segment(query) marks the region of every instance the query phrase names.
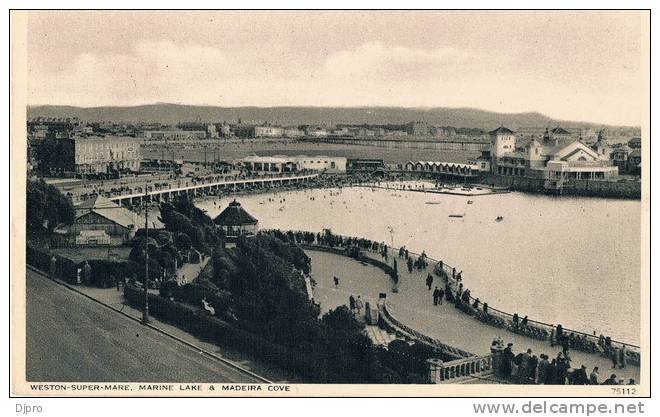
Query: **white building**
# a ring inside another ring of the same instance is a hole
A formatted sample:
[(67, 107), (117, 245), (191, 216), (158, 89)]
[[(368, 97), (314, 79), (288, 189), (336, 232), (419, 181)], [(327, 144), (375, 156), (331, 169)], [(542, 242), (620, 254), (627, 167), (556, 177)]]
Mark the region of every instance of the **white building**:
[(286, 156), (282, 155), (268, 156), (258, 156), (254, 155), (243, 158), (239, 162), (246, 168), (251, 171), (258, 172), (293, 172), (307, 170), (330, 173), (346, 173), (347, 158), (342, 157), (314, 156), (299, 155), (297, 156)]
[(254, 126), (254, 137), (257, 138), (265, 137), (278, 138), (283, 137), (284, 128), (277, 126)]
[(315, 156), (308, 156), (303, 155), (295, 157), (301, 170), (311, 170), (330, 173), (346, 173), (347, 158), (341, 157)]
[(499, 175), (534, 178), (546, 180), (546, 188), (560, 187), (565, 180), (600, 180), (612, 178), (618, 176), (618, 168), (611, 163), (609, 147), (604, 138), (600, 140), (591, 148), (580, 140), (572, 137), (570, 133), (560, 128), (556, 128), (544, 135), (542, 141), (533, 138), (527, 143), (518, 147), (515, 133), (503, 126), (490, 132), (491, 142), (491, 171)]

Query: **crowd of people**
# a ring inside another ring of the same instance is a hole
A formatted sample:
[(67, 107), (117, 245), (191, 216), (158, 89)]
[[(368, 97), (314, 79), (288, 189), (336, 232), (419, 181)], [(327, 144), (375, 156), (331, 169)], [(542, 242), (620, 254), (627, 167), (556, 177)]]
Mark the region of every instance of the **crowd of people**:
[(497, 355), (495, 363), (497, 376), (518, 384), (571, 385), (635, 385), (635, 380), (630, 378), (627, 382), (613, 373), (606, 379), (601, 378), (599, 366), (594, 366), (589, 374), (586, 366), (575, 367), (571, 365), (572, 360), (569, 352), (559, 351), (556, 357), (552, 358), (545, 354), (535, 355), (531, 349), (515, 354), (513, 350), (513, 343), (508, 343), (505, 348), (501, 339), (497, 338), (492, 342), (491, 352)]

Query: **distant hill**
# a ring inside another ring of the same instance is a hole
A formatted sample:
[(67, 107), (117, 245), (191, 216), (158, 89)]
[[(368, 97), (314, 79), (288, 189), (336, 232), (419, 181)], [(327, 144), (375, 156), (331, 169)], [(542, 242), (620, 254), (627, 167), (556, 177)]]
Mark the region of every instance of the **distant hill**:
[(29, 106), (27, 112), (28, 118), (37, 117), (77, 117), (84, 121), (135, 122), (158, 122), (168, 124), (190, 121), (217, 122), (225, 121), (236, 122), (239, 118), (246, 122), (268, 122), (287, 125), (348, 123), (355, 124), (399, 124), (414, 121), (422, 121), (438, 126), (470, 127), (484, 129), (492, 129), (503, 124), (514, 129), (553, 126), (560, 125), (567, 128), (583, 128), (603, 126), (598, 124), (555, 120), (537, 112), (506, 114), (467, 108), (429, 108), (375, 107), (226, 107), (200, 106), (160, 103), (147, 105), (124, 107), (94, 107), (88, 108), (68, 106)]

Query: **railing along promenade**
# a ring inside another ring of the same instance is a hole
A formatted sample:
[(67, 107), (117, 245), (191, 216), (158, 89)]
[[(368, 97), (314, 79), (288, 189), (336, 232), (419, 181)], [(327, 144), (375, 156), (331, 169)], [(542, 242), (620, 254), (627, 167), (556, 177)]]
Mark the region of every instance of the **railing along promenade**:
[[(460, 300), (456, 305), (461, 311), (474, 317), (488, 325), (505, 329), (514, 333), (539, 340), (548, 341), (553, 345), (559, 345), (560, 341), (556, 340), (558, 326), (528, 318), (524, 325), (520, 318), (516, 324), (513, 314), (497, 309), (489, 305), (480, 298), (477, 304), (477, 298), (470, 294), (466, 303), (461, 300), (461, 296), (457, 294), (457, 290), (463, 283), (463, 288), (467, 289), (461, 272), (457, 272), (456, 268), (442, 261), (436, 260), (425, 255), (428, 264), (433, 265), (434, 274), (443, 278), (450, 288), (452, 292), (451, 296)], [(358, 242), (358, 246), (372, 258), (380, 253), (383, 247), (387, 246), (372, 240), (368, 239), (338, 235), (333, 235), (329, 238), (321, 233), (317, 234), (310, 232), (296, 231), (282, 233), (291, 233), (293, 237), (314, 235), (314, 242), (297, 241), (295, 242), (309, 245), (311, 249), (325, 247), (338, 251), (348, 249), (342, 242)], [(563, 335), (569, 336), (570, 348), (590, 353), (605, 354), (603, 343), (607, 338), (601, 335), (597, 336), (561, 326)], [(639, 346), (617, 340), (609, 339), (608, 344), (612, 348), (624, 349), (626, 362), (636, 365), (640, 365), (640, 355)], [(422, 255), (409, 251), (407, 256), (419, 259)], [(393, 252), (394, 248), (388, 247), (388, 254), (392, 256), (399, 256)], [(327, 244), (328, 239), (333, 239), (340, 243)]]
[[(513, 314), (494, 308), (479, 298), (479, 300), (470, 293), (467, 302), (462, 302), (457, 306), (461, 311), (474, 316), (481, 321), (492, 326), (506, 329), (514, 333), (540, 340), (549, 341), (553, 344), (559, 345), (560, 341), (556, 340), (559, 326), (527, 318), (526, 324), (521, 323), (522, 319), (518, 316), (517, 324)], [(604, 353), (602, 344), (606, 338), (602, 336), (597, 336), (562, 326), (562, 333), (567, 336), (573, 344), (570, 348), (591, 353)], [(435, 274), (444, 278), (449, 283), (455, 297), (460, 297), (456, 290), (463, 283), (463, 288), (467, 289), (461, 272), (457, 273), (456, 268), (442, 261), (437, 261), (431, 258), (427, 257), (431, 263), (435, 264), (434, 269)], [(639, 365), (640, 361), (639, 346), (611, 339), (609, 343), (612, 348), (624, 349), (627, 362)], [(570, 334), (574, 335), (571, 340)], [(419, 255), (409, 252), (415, 256)], [(483, 309), (485, 303), (487, 307)]]
[[(479, 356), (469, 352), (444, 343), (437, 339), (432, 338), (414, 329), (398, 320), (392, 312), (388, 302), (381, 299), (378, 303), (379, 321), (380, 325), (397, 336), (406, 340), (412, 340), (430, 347), (435, 351), (440, 353), (443, 358), (449, 358), (448, 362), (438, 358), (427, 359), (428, 373), (428, 381), (435, 384), (446, 383), (454, 383), (475, 378), (483, 378), (488, 377), (494, 373), (493, 355), (483, 355)], [(315, 238), (314, 242), (295, 240), (296, 233), (303, 233), (308, 234), (312, 232), (289, 232), (294, 235), (294, 240), (304, 248), (311, 250), (318, 250), (347, 256), (346, 247), (334, 247), (321, 244)], [(391, 275), (396, 272), (393, 268), (379, 260), (371, 257), (360, 256), (358, 260), (365, 261), (382, 269), (387, 273)], [(278, 230), (262, 230), (262, 233), (282, 232)], [(307, 293), (311, 293), (309, 287)]]
[(381, 301), (379, 304), (379, 313), (384, 322), (386, 327), (394, 332), (398, 335), (402, 336), (408, 339), (416, 340), (431, 346), (441, 351), (441, 352), (454, 360), (475, 357), (477, 356), (474, 354), (446, 344), (436, 339), (430, 337), (406, 325), (398, 320), (391, 312), (391, 308), (386, 301)]
[(429, 381), (436, 384), (451, 383), (459, 383), (463, 380), (475, 378), (484, 378), (494, 374), (496, 366), (493, 354), (469, 357), (446, 362), (436, 359), (430, 359), (426, 361), (429, 367)]
[(445, 357), (452, 358), (448, 361), (444, 361), (438, 358), (432, 358), (427, 360), (429, 382), (437, 384), (446, 383), (454, 383), (473, 378), (483, 378), (492, 375), (495, 369), (493, 354), (479, 356), (447, 344), (423, 334), (399, 321), (392, 313), (386, 301), (380, 301), (379, 306), (380, 317), (385, 327), (397, 335), (423, 343), (440, 351)]

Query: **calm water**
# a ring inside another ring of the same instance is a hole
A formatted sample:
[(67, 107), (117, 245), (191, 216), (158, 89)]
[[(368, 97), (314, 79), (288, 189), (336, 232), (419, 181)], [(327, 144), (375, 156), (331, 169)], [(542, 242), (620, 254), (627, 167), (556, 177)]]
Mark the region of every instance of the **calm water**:
[[(462, 271), (466, 287), (492, 307), (538, 320), (588, 332), (596, 331), (633, 344), (639, 344), (640, 320), (640, 201), (585, 198), (560, 198), (516, 193), (470, 197), (364, 188), (349, 188), (282, 192), (238, 197), (239, 202), (260, 221), (259, 227), (317, 231), (330, 227), (334, 233), (370, 238), (399, 246), (406, 245), (409, 250), (420, 253), (423, 249), (434, 259), (441, 259)], [(231, 198), (199, 202), (199, 206), (215, 217), (226, 206)], [(449, 214), (462, 214), (463, 218), (449, 218)], [(496, 222), (496, 216), (502, 216), (504, 221)]]

